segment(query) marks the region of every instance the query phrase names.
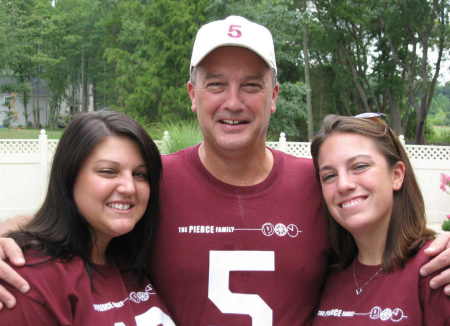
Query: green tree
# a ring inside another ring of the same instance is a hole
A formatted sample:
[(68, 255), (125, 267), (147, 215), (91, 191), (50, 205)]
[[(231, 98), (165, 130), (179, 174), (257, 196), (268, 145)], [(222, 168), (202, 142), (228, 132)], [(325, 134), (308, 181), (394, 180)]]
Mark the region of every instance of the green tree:
[(281, 132), (285, 133), (289, 141), (307, 141), (308, 139), (307, 124), (308, 114), (306, 106), (306, 88), (304, 84), (300, 82), (295, 83), (287, 82), (281, 84), (281, 90), (277, 103), (277, 111), (272, 115), (269, 130), (269, 139), (278, 139)]
[(50, 8), (50, 21), (43, 36), (43, 40), (45, 44), (45, 54), (49, 60), (46, 65), (45, 77), (52, 92), (51, 102), (52, 122), (55, 123), (62, 101), (68, 103), (71, 108), (72, 112), (87, 111), (90, 105), (89, 101), (93, 96), (95, 108), (108, 105), (109, 101), (102, 101), (100, 105), (96, 100), (98, 96), (96, 85), (115, 79), (109, 74), (109, 70), (105, 69), (106, 63), (104, 56), (104, 40), (106, 33), (103, 23), (108, 12), (109, 1), (89, 0), (59, 0), (54, 8)]
[(433, 99), (429, 114), (430, 116), (430, 121), (432, 125), (443, 126), (450, 126), (450, 83), (447, 83), (447, 85), (441, 86), (436, 88), (436, 93)]
[[(323, 30), (320, 47), (317, 53), (317, 62), (328, 65), (332, 72), (332, 83), (338, 107), (343, 107), (351, 114), (362, 111), (379, 111), (389, 113), (393, 127), (399, 132), (407, 124), (411, 107), (416, 112), (416, 142), (423, 143), (423, 126), (439, 72), (442, 52), (447, 43), (448, 15), (448, 1), (429, 1), (419, 0), (397, 1), (380, 1), (368, 0), (356, 2), (352, 1), (340, 1), (314, 0), (316, 18)], [(430, 49), (435, 46), (438, 52), (438, 59), (430, 66), (429, 61)]]
[(109, 36), (115, 39), (105, 51), (108, 62), (114, 66), (116, 77), (114, 84), (117, 95), (118, 105), (124, 108), (129, 112), (147, 116), (152, 120), (166, 120), (183, 119), (191, 115), (189, 109), (190, 105), (186, 95), (185, 86), (188, 76), (189, 61), (193, 40), (198, 27), (206, 20), (203, 13), (207, 1), (166, 1), (159, 0), (148, 2), (126, 0), (118, 3), (106, 26), (114, 33)]
[[(69, 104), (74, 112), (80, 110), (87, 111), (88, 105), (89, 93), (94, 92), (95, 98), (95, 84), (100, 79), (114, 79), (109, 75), (105, 74), (105, 60), (103, 56), (102, 40), (105, 33), (102, 25), (96, 22), (103, 21), (104, 8), (107, 3), (99, 0), (58, 0), (53, 8), (48, 0), (16, 1), (2, 0), (1, 5), (6, 11), (8, 19), (0, 23), (0, 29), (5, 32), (6, 37), (0, 38), (0, 42), (6, 43), (7, 60), (3, 62), (3, 69), (8, 72), (22, 84), (31, 86), (23, 89), (48, 87), (50, 91), (49, 95), (48, 120), (49, 125), (55, 127), (63, 101)], [(40, 112), (43, 106), (41, 99), (35, 96), (33, 103), (33, 114), (35, 125), (41, 125)], [(26, 107), (29, 94), (24, 93), (25, 115), (27, 119)]]
[(14, 77), (17, 81), (16, 85), (19, 90), (18, 93), (21, 95), (24, 106), (24, 114), (26, 123), (28, 124), (29, 118), (28, 106), (30, 97), (32, 79), (36, 72), (36, 66), (33, 57), (36, 51), (36, 44), (34, 36), (38, 30), (30, 22), (29, 18), (33, 11), (34, 1), (18, 0), (0, 0), (0, 49), (0, 70), (4, 76)]

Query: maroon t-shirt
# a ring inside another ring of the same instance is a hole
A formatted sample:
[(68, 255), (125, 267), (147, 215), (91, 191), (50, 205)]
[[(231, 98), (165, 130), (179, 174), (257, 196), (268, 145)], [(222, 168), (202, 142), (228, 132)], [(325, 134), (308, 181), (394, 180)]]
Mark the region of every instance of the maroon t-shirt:
[(27, 266), (15, 268), (31, 284), (31, 290), (25, 295), (10, 287), (9, 289), (17, 299), (17, 306), (13, 309), (3, 309), (0, 313), (0, 324), (18, 326), (50, 326), (54, 325), (87, 326), (171, 326), (175, 325), (168, 315), (167, 311), (150, 283), (146, 281), (144, 286), (138, 286), (131, 278), (121, 274), (117, 268), (110, 266), (96, 266), (89, 277), (84, 264), (81, 259), (75, 258), (68, 262), (62, 262), (57, 260), (49, 261), (48, 258), (27, 256)]
[(174, 154), (163, 157), (164, 173), (162, 180), (161, 200), (162, 210), (160, 227), (156, 235), (155, 254), (152, 266), (156, 288), (167, 305), (176, 323), (184, 326), (223, 325), (283, 326), (306, 325), (318, 301), (326, 267), (325, 251), (328, 247), (325, 223), (322, 213), (320, 188), (314, 176), (311, 160), (296, 158), (278, 151), (273, 151), (274, 163), (271, 173), (263, 182), (254, 186), (240, 187), (223, 183), (211, 175), (202, 165), (198, 155), (198, 145)]
[[(378, 325), (419, 326), (423, 325), (430, 326), (441, 326), (450, 325), (450, 300), (441, 289), (433, 290), (428, 286), (431, 276), (422, 278), (419, 274), (419, 269), (429, 258), (421, 249), (417, 255), (409, 260), (404, 268), (388, 273), (379, 273), (371, 280), (381, 266), (369, 266), (360, 264), (357, 260), (350, 266), (344, 270), (329, 276), (313, 326), (353, 326)], [(356, 287), (354, 277), (358, 277), (356, 283), (363, 289), (359, 296), (355, 293)]]

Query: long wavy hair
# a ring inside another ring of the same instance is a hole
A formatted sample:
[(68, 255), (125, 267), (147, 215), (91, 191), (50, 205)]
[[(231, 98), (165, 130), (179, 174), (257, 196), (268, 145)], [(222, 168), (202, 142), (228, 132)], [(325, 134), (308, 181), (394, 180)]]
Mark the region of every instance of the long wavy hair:
[(31, 221), (20, 230), (10, 234), (23, 249), (35, 249), (53, 258), (68, 260), (76, 256), (81, 257), (88, 265), (92, 267), (91, 254), (93, 243), (89, 225), (86, 220), (79, 212), (75, 203), (73, 193), (75, 181), (83, 164), (90, 155), (96, 146), (109, 136), (117, 136), (126, 137), (138, 145), (148, 172), (148, 180), (151, 191), (151, 198), (143, 216), (131, 232), (112, 239), (106, 250), (106, 258), (108, 262), (113, 262), (137, 275), (139, 280), (148, 275), (152, 233), (157, 222), (159, 211), (159, 185), (162, 168), (160, 154), (155, 144), (144, 129), (134, 120), (121, 113), (109, 111), (82, 113), (75, 117), (65, 130), (58, 144), (53, 160), (47, 193), (44, 202)]
[[(382, 266), (385, 271), (390, 271), (398, 267), (402, 267), (409, 258), (414, 255), (424, 242), (434, 236), (434, 232), (426, 228), (425, 208), (423, 198), (405, 149), (394, 132), (386, 123), (369, 119), (334, 115), (327, 115), (324, 120), (320, 131), (313, 139), (311, 145), (311, 151), (317, 178), (320, 182), (318, 161), (321, 147), (327, 138), (336, 133), (348, 133), (361, 135), (372, 139), (377, 148), (387, 161), (389, 167), (393, 168), (396, 163), (400, 161), (405, 164), (405, 174), (402, 187), (394, 193), (393, 207), (383, 257)], [(331, 246), (331, 254), (332, 266), (338, 269), (342, 269), (348, 266), (357, 255), (357, 247), (351, 234), (337, 223), (326, 208), (326, 215), (328, 222), (328, 229)]]

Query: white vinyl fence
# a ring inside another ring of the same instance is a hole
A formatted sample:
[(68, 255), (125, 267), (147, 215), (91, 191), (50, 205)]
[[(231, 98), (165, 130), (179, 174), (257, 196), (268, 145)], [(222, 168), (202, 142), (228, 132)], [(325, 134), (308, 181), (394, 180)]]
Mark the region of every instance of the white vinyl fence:
[[(48, 140), (44, 129), (42, 130), (39, 138), (35, 140), (29, 139), (25, 140), (13, 139), (0, 139), (0, 220), (20, 214), (31, 214), (36, 211), (45, 196), (51, 160), (57, 145), (58, 140)], [(425, 199), (429, 224), (436, 228), (450, 212), (450, 195), (443, 192), (439, 189), (441, 172), (450, 175), (450, 146), (439, 146), (405, 145), (423, 193)], [(269, 147), (278, 149), (299, 157), (310, 157), (309, 142), (287, 142), (283, 132), (281, 133), (279, 141), (266, 143)], [(157, 145), (161, 148), (165, 147), (162, 141), (156, 141)]]

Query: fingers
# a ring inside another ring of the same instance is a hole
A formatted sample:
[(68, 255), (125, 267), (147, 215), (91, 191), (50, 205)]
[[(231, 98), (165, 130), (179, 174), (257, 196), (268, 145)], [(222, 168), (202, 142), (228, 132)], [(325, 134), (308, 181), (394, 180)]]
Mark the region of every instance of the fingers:
[[(29, 285), (7, 262), (3, 261), (0, 260), (0, 280), (1, 280), (7, 283), (16, 288), (20, 291), (24, 293), (28, 291), (29, 289)], [(5, 301), (1, 299), (1, 293), (0, 295), (0, 301), (5, 303)]]
[(430, 280), (430, 287), (434, 289), (437, 289), (445, 285), (446, 286), (442, 289), (447, 296), (450, 296), (450, 270), (448, 269), (447, 269), (437, 275)]
[(15, 266), (19, 266), (24, 265), (25, 261), (22, 250), (21, 249), (13, 239), (9, 238), (0, 238), (0, 259), (4, 260), (7, 259)]
[(439, 234), (438, 234), (434, 240), (431, 243), (425, 250), (425, 253), (429, 255), (430, 256), (434, 256), (441, 252), (446, 248), (450, 248), (450, 232), (443, 232)]
[(448, 296), (450, 296), (450, 285), (446, 285), (444, 288), (444, 293)]
[[(421, 276), (426, 276), (449, 266), (450, 266), (450, 248), (443, 251), (437, 256), (432, 259), (421, 267), (420, 272)], [(450, 283), (450, 276), (449, 274), (449, 278), (447, 283)]]
[[(25, 261), (22, 251), (13, 239), (7, 238), (0, 238), (0, 280), (4, 281), (22, 292), (27, 292), (29, 289), (29, 284), (5, 261), (7, 260), (11, 262), (15, 265), (23, 265)], [(5, 307), (12, 308), (16, 303), (16, 299), (5, 287), (0, 285), (0, 311)]]
[(8, 308), (12, 308), (15, 306), (16, 302), (15, 298), (14, 297), (11, 293), (7, 291), (5, 287), (1, 286), (0, 287), (0, 310), (4, 308), (2, 307), (5, 306)]

